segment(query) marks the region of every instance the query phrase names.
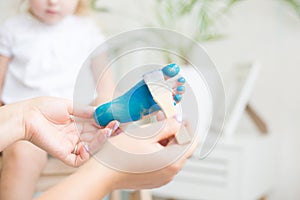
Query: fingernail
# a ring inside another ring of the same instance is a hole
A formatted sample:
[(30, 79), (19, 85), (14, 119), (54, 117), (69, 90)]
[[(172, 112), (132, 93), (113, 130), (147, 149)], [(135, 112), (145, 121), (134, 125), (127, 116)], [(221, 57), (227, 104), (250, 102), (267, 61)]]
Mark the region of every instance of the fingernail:
[(177, 81), (181, 83), (185, 83), (185, 81), (186, 81), (184, 77), (180, 77), (180, 79), (179, 77)]
[(178, 102), (181, 101), (182, 97), (180, 94), (176, 94), (174, 97), (174, 100)]
[(185, 87), (183, 86), (178, 86), (177, 89), (178, 92), (182, 92), (185, 91)]
[(112, 133), (112, 129), (108, 129), (106, 135), (107, 140), (109, 137), (110, 139), (110, 137)]
[(121, 122), (117, 121), (114, 126), (112, 130), (115, 131), (119, 128), (120, 124), (120, 123)]
[(162, 71), (165, 76), (172, 77), (176, 76), (179, 72), (180, 70), (180, 68), (177, 64), (173, 63), (171, 64), (170, 64), (166, 66), (162, 69)]
[(84, 143), (84, 147), (87, 152), (89, 152), (89, 149), (88, 144)]
[(184, 120), (182, 120), (182, 115), (176, 114), (174, 117), (175, 120), (180, 123)]

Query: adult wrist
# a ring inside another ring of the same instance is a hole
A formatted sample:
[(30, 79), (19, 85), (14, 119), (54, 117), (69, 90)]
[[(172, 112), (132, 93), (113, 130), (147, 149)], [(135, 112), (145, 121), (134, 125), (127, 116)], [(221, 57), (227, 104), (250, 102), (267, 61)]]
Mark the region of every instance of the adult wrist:
[(23, 107), (23, 103), (13, 103), (15, 104), (11, 104), (0, 107), (0, 122), (1, 120), (0, 126), (1, 134), (5, 135), (1, 141), (0, 144), (0, 150), (2, 150), (7, 146), (19, 140), (23, 140), (26, 139), (25, 133), (24, 112)]

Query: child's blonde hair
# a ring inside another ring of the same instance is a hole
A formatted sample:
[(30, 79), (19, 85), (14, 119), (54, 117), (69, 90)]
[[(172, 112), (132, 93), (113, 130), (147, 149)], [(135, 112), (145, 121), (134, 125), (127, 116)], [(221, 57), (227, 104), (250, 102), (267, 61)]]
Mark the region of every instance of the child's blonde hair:
[(77, 7), (77, 8), (74, 14), (77, 15), (85, 15), (90, 14), (91, 10), (91, 0), (79, 0)]

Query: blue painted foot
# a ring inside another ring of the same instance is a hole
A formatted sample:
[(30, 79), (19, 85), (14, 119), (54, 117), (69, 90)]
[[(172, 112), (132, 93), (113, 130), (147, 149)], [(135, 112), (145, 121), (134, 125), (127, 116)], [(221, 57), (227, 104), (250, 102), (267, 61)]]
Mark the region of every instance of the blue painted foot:
[[(95, 120), (100, 126), (104, 126), (108, 124), (111, 120), (117, 120), (122, 123), (130, 122), (140, 120), (142, 117), (161, 109), (153, 99), (151, 94), (143, 79), (137, 84), (124, 94), (110, 102), (104, 104), (99, 106), (95, 111), (94, 116)], [(173, 85), (174, 94), (174, 98), (175, 104), (181, 101), (185, 88), (184, 87), (185, 80), (183, 77), (179, 77)], [(177, 64), (170, 64), (162, 68), (162, 71), (164, 75), (166, 80), (170, 78), (174, 77), (179, 74), (180, 69)]]

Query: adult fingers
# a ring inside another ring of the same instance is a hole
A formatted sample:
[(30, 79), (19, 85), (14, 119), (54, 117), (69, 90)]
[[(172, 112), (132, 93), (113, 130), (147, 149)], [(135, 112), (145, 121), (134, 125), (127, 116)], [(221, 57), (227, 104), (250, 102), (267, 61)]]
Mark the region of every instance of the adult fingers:
[(82, 142), (78, 142), (74, 147), (73, 151), (68, 154), (66, 158), (62, 158), (61, 160), (68, 165), (75, 167), (78, 167), (85, 163), (89, 158), (89, 154), (86, 148), (84, 143)]
[(83, 105), (78, 104), (74, 105), (74, 109), (73, 106), (73, 105), (68, 107), (68, 109), (70, 112), (73, 107), (72, 113), (71, 111), (70, 114), (71, 115), (75, 116), (73, 117), (83, 118), (90, 119), (88, 118), (93, 118), (94, 111), (94, 107), (90, 106)]
[(181, 124), (176, 121), (175, 119), (171, 118), (164, 120), (164, 126), (160, 133), (155, 137), (155, 141), (159, 142), (160, 141), (170, 138), (174, 137), (177, 132), (179, 131)]

